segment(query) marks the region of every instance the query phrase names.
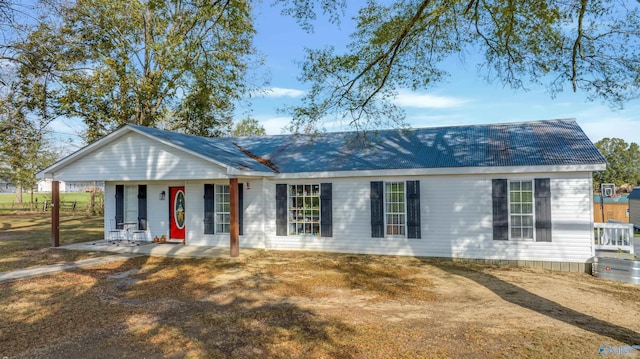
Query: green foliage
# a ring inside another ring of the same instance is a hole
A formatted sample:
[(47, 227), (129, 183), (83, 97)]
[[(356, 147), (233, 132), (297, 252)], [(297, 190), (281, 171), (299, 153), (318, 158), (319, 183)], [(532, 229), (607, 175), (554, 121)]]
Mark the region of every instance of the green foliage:
[(601, 171), (594, 173), (594, 186), (598, 189), (601, 183), (613, 183), (618, 187), (628, 184), (633, 186), (640, 185), (640, 147), (635, 143), (628, 144), (624, 140), (617, 138), (605, 138), (595, 143), (595, 145), (607, 160), (607, 167), (605, 171)]
[[(383, 1), (370, 0), (360, 9), (356, 18), (357, 24), (346, 53), (338, 53), (332, 48), (307, 50), (307, 58), (302, 67), (301, 79), (311, 84), (311, 89), (303, 99), (303, 105), (289, 109), (294, 117), (291, 130), (308, 132), (320, 128), (323, 121), (340, 120), (357, 129), (376, 127), (388, 120), (397, 124), (402, 122), (403, 114), (393, 102), (400, 89), (424, 90), (447, 77), (441, 64), (455, 56), (464, 61), (467, 53), (480, 53), (481, 58), (477, 64), (489, 81), (498, 81), (516, 89), (524, 89), (528, 82), (545, 85), (552, 96), (568, 87), (575, 91), (584, 91), (590, 100), (601, 99), (617, 107), (640, 95), (640, 62), (640, 5), (614, 0), (584, 0), (565, 2), (546, 0), (438, 0), (405, 0)], [(310, 29), (318, 9), (304, 0), (277, 0), (284, 8), (283, 12), (296, 18), (305, 29)], [(344, 8), (344, 2), (323, 2), (320, 9), (334, 19)]]
[(254, 53), (252, 42), (254, 32), (249, 1), (235, 0), (221, 2), (197, 1), (186, 2), (173, 0), (159, 1), (146, 1), (78, 0), (70, 3), (62, 2), (56, 7), (54, 20), (43, 23), (31, 33), (27, 42), (22, 45), (33, 61), (45, 61), (60, 83), (60, 91), (52, 105), (58, 115), (81, 118), (87, 126), (87, 140), (91, 142), (121, 126), (130, 123), (146, 126), (153, 126), (162, 122), (169, 128), (187, 133), (210, 136), (229, 131), (231, 122), (230, 116), (238, 99), (249, 90), (245, 75)]
[(24, 78), (5, 76), (6, 85), (0, 89), (0, 176), (15, 184), (18, 188), (17, 197), (18, 203), (22, 200), (20, 188), (28, 189), (35, 187), (37, 181), (35, 174), (55, 161), (56, 154), (51, 151), (46, 136), (45, 128), (50, 120), (43, 114), (39, 112), (40, 107), (37, 102), (41, 99), (40, 92), (41, 88), (37, 82)]
[(250, 117), (247, 117), (236, 124), (232, 132), (231, 131), (232, 136), (240, 137), (247, 136), (252, 136), (256, 137), (261, 136), (266, 136), (266, 131), (262, 125), (255, 119)]

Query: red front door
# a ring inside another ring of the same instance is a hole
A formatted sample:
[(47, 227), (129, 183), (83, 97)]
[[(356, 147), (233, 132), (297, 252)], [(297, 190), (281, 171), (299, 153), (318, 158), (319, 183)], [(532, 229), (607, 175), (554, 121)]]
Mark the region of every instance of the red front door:
[(170, 215), (170, 224), (169, 228), (170, 239), (176, 239), (185, 240), (185, 191), (184, 187), (169, 187), (170, 200), (169, 203), (170, 207), (169, 211)]

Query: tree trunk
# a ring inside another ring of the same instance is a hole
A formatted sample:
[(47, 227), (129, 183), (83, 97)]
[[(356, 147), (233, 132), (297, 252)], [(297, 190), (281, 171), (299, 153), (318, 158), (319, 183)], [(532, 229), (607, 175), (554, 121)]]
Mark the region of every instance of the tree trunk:
[(23, 191), (22, 184), (17, 183), (19, 184), (16, 184), (16, 203), (21, 204), (23, 203), (22, 193), (22, 189)]

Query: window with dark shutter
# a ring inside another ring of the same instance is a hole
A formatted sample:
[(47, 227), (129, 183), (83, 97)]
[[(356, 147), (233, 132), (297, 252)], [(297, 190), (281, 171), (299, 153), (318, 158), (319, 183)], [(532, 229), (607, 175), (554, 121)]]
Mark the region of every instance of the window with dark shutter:
[(406, 181), (407, 215), (407, 238), (421, 238), (421, 229), (420, 206), (420, 181)]
[(286, 236), (288, 223), (287, 222), (287, 184), (276, 184), (276, 236)]
[(115, 220), (117, 229), (124, 229), (123, 225), (124, 219), (124, 185), (115, 185)]
[(138, 230), (147, 230), (147, 185), (138, 185)]
[(320, 200), (320, 209), (321, 207), (320, 222), (321, 223), (320, 232), (322, 237), (332, 237), (332, 183), (321, 183)]
[(204, 234), (215, 234), (215, 203), (214, 205), (215, 186), (212, 184), (205, 184), (204, 187)]
[(508, 240), (509, 236), (509, 225), (508, 221), (509, 217), (508, 204), (508, 181), (505, 179), (492, 179), (492, 196), (493, 218), (493, 240)]
[(371, 215), (371, 236), (374, 238), (383, 238), (385, 233), (384, 228), (384, 184), (382, 181), (370, 182), (370, 193)]
[(544, 179), (535, 179), (535, 189), (534, 193), (535, 201), (535, 221), (536, 235), (535, 237), (537, 242), (551, 242), (551, 202), (550, 183), (550, 179), (546, 178)]

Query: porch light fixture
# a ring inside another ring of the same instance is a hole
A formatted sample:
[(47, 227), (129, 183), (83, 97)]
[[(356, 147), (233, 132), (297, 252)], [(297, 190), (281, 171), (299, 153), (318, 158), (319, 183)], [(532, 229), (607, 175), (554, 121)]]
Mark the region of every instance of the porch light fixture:
[(160, 192), (159, 197), (160, 200), (165, 200), (166, 193), (164, 190)]

